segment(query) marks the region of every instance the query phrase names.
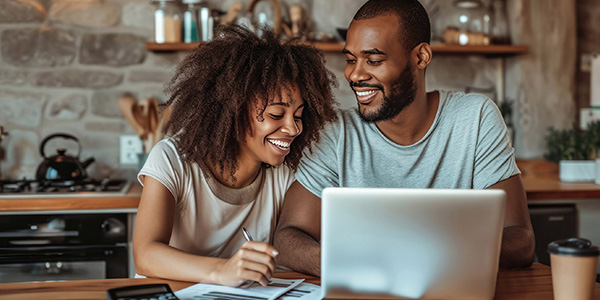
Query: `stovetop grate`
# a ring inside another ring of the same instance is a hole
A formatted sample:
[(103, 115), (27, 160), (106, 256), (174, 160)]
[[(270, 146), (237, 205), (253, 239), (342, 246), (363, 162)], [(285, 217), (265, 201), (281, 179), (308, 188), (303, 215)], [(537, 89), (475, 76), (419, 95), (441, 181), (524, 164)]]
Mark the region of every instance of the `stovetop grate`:
[(96, 192), (103, 193), (126, 192), (124, 190), (128, 182), (124, 179), (110, 179), (106, 178), (101, 180), (87, 178), (83, 180), (66, 180), (62, 181), (38, 180), (30, 180), (26, 179), (20, 180), (0, 180), (0, 194), (42, 194), (65, 193)]

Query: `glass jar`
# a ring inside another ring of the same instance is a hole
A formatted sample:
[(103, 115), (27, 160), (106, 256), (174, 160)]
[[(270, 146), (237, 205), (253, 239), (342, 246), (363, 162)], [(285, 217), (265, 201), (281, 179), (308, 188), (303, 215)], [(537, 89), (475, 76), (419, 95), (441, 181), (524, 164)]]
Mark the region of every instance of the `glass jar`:
[(196, 42), (198, 41), (198, 18), (199, 4), (202, 0), (183, 0), (182, 3), (187, 7), (183, 14), (183, 42), (187, 43)]
[(509, 32), (505, 2), (504, 0), (492, 0), (493, 18), (493, 22), (491, 31), (490, 35), (491, 35), (492, 44), (510, 44), (511, 42)]
[(491, 17), (490, 10), (479, 0), (457, 0), (447, 9), (446, 16), (443, 21), (443, 36), (444, 42), (451, 44), (470, 45), (490, 45)]
[(197, 23), (198, 37), (199, 41), (207, 42), (212, 40), (213, 36), (214, 24), (214, 19), (212, 15), (213, 13), (209, 7), (207, 1), (200, 1), (197, 17), (198, 22)]
[(176, 43), (182, 41), (182, 19), (179, 5), (177, 1), (173, 0), (152, 0), (153, 4), (157, 7), (154, 13), (154, 38), (156, 43)]

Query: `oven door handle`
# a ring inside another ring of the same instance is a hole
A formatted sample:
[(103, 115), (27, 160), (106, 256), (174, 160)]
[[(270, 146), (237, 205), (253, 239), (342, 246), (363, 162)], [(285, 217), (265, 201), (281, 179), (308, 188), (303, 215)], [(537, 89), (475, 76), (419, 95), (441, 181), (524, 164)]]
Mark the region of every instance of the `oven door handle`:
[(12, 240), (8, 241), (9, 244), (17, 246), (28, 246), (43, 245), (47, 245), (51, 244), (51, 241), (47, 239), (34, 239), (32, 240)]
[(0, 238), (14, 238), (33, 237), (37, 238), (38, 237), (74, 237), (79, 236), (79, 231), (63, 231), (51, 232), (29, 231), (13, 231), (11, 232), (0, 232)]

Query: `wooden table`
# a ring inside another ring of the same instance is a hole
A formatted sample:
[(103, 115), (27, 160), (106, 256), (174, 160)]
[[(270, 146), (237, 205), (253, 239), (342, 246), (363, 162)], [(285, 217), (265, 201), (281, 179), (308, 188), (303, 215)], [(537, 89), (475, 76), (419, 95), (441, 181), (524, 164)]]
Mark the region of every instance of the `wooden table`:
[[(8, 283), (0, 284), (0, 299), (23, 300), (47, 299), (51, 300), (62, 299), (68, 300), (73, 299), (102, 300), (106, 299), (106, 289), (130, 285), (160, 283), (168, 283), (174, 291), (182, 289), (194, 283), (186, 282), (145, 278), (147, 279), (117, 279), (50, 282), (24, 283)], [(518, 300), (523, 299), (553, 299), (552, 285), (550, 267), (535, 263), (531, 268), (500, 270), (498, 278), (495, 299), (499, 300), (504, 299)], [(280, 272), (275, 275), (279, 278), (306, 278), (307, 283), (320, 284), (319, 278), (292, 272)], [(600, 300), (600, 284), (596, 283), (594, 300)]]

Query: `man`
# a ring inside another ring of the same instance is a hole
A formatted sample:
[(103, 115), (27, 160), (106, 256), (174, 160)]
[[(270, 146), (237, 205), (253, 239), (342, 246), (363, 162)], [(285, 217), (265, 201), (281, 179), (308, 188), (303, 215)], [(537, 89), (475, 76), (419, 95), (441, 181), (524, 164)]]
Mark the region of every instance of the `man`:
[(364, 187), (502, 189), (508, 195), (500, 260), (500, 267), (529, 266), (534, 257), (534, 237), (526, 203), (526, 196), (507, 131), (499, 111), (490, 99), (480, 95), (438, 91), (427, 93), (425, 85), (425, 70), (432, 58), (430, 39), (430, 25), (427, 13), (417, 0), (370, 0), (359, 9), (350, 25), (344, 50), (347, 60), (345, 76), (356, 95), (359, 108), (341, 112), (339, 121), (326, 128), (320, 141), (300, 163), (296, 178), (286, 195), (274, 241), (275, 247), (281, 251), (276, 262), (300, 272), (320, 276), (320, 196), (323, 189), (331, 186)]

